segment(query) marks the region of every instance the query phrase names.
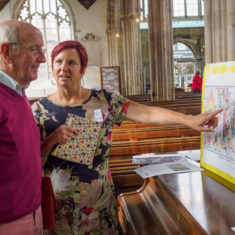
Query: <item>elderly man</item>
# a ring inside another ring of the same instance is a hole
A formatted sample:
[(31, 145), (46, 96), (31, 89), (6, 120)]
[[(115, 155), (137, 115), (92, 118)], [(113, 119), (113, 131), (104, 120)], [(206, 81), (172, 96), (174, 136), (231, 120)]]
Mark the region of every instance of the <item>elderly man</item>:
[(40, 64), (45, 62), (45, 56), (43, 50), (43, 38), (40, 30), (28, 23), (11, 20), (0, 23), (0, 234), (15, 235), (25, 235), (42, 234), (41, 193), (41, 181), (42, 171), (40, 153), (40, 134), (37, 127), (27, 98), (24, 93), (24, 89), (28, 86), (29, 83), (37, 78), (38, 71)]

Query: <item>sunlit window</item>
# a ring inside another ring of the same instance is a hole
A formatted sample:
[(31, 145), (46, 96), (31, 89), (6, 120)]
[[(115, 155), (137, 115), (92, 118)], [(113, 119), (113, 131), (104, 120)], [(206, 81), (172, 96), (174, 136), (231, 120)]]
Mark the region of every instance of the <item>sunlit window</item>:
[(148, 17), (148, 0), (140, 0), (140, 17), (143, 21), (147, 21)]
[(51, 75), (51, 62), (50, 55), (53, 48), (58, 42), (72, 39), (71, 21), (69, 16), (65, 8), (60, 0), (26, 0), (23, 4), (20, 11), (18, 16), (18, 20), (25, 21), (31, 23), (35, 26), (40, 29), (43, 35), (44, 39), (44, 43), (47, 50), (46, 57), (47, 61), (45, 64), (41, 64), (40, 69), (38, 75), (38, 80), (50, 79)]
[(204, 0), (201, 0), (201, 15), (205, 16), (204, 15)]
[(188, 46), (183, 43), (179, 42), (173, 45), (173, 51), (174, 59), (181, 59), (190, 58), (194, 58), (193, 52), (191, 50)]
[(173, 1), (174, 17), (180, 16), (184, 16), (185, 14), (185, 5), (184, 0), (175, 0)]
[(173, 17), (199, 17), (204, 15), (204, 1), (202, 0), (173, 0)]
[(198, 8), (198, 0), (188, 0), (186, 1), (187, 9), (187, 16), (197, 16), (199, 15)]
[[(173, 0), (173, 17), (182, 17), (199, 16), (203, 16), (204, 14), (204, 0)], [(140, 17), (145, 21), (147, 21), (148, 13), (148, 0), (139, 0), (140, 2)]]

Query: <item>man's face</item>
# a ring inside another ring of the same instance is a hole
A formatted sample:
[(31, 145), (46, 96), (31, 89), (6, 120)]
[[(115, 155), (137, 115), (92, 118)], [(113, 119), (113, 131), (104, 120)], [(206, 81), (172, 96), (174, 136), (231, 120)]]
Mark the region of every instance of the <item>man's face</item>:
[(43, 44), (43, 40), (41, 32), (33, 27), (23, 31), (25, 35), (19, 36), (19, 46), (18, 44), (19, 49), (15, 51), (12, 52), (12, 58), (13, 78), (20, 83), (21, 86), (24, 86), (28, 84), (32, 81), (37, 79), (38, 73), (38, 71), (40, 64), (45, 62), (45, 57), (43, 49), (42, 51)]

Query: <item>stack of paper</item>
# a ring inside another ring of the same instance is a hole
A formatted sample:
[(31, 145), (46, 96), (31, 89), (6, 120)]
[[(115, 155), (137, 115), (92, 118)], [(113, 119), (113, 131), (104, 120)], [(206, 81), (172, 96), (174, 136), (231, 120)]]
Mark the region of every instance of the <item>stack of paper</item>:
[(161, 154), (148, 153), (150, 154), (145, 154), (137, 155), (133, 156), (132, 162), (136, 164), (148, 164), (148, 165), (135, 169), (136, 173), (140, 175), (142, 178), (146, 178), (159, 175), (168, 174), (187, 172), (196, 171), (202, 171), (203, 169), (199, 167), (199, 164), (193, 161), (188, 159), (185, 155), (179, 154)]

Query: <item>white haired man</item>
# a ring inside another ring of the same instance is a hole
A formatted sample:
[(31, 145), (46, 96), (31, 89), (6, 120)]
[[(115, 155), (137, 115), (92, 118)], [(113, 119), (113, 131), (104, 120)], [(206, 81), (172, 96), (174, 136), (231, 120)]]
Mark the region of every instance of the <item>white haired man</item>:
[(24, 89), (28, 86), (29, 83), (37, 78), (38, 71), (40, 64), (45, 62), (45, 56), (43, 50), (43, 38), (40, 30), (28, 23), (14, 20), (8, 20), (0, 23), (0, 120), (0, 201), (0, 234), (15, 235), (30, 235), (43, 233), (42, 225), (41, 202), (41, 186), (42, 170), (40, 154), (40, 134), (34, 119), (29, 102), (24, 93)]

